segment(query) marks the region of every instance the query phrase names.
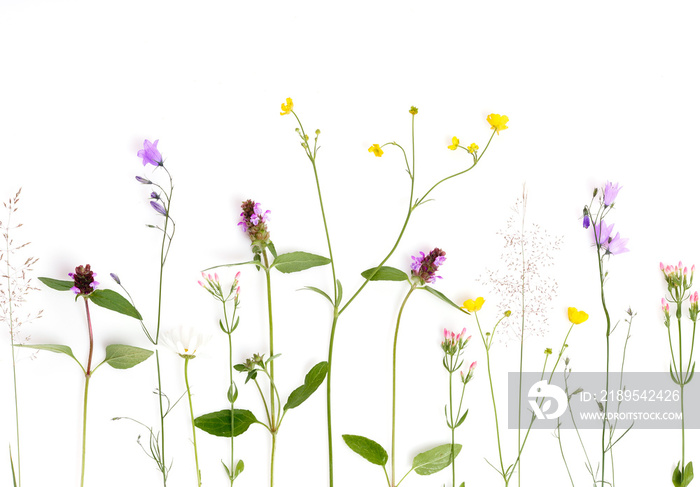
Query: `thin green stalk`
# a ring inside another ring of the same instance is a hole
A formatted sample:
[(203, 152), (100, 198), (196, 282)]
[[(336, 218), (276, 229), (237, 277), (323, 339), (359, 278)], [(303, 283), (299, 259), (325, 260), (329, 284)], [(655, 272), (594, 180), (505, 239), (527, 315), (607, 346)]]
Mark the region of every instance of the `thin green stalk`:
[[(598, 257), (601, 295), (601, 301), (606, 318), (606, 383), (605, 390), (609, 392), (610, 353), (610, 341), (611, 325), (610, 316), (605, 301), (603, 264), (602, 257), (600, 253), (600, 244), (596, 243), (597, 255)], [(609, 401), (606, 400), (605, 403), (602, 429), (601, 450), (601, 485), (605, 485), (605, 440), (606, 436), (605, 432), (608, 413), (608, 407)], [(598, 242), (598, 237), (596, 233), (594, 224), (594, 233), (595, 241)]]
[(190, 359), (189, 357), (185, 357), (184, 373), (190, 412), (192, 429), (195, 461), (196, 469), (197, 483), (198, 487), (201, 487), (201, 473), (199, 467), (198, 460), (197, 445), (196, 436), (196, 432), (193, 409), (190, 388), (188, 378), (188, 366)]
[(556, 437), (557, 437), (561, 455), (569, 478), (571, 483), (572, 487), (575, 487), (575, 485), (567, 462), (565, 456), (561, 439), (560, 432), (560, 423), (558, 423), (557, 428), (557, 432)]
[(681, 472), (682, 476), (685, 472), (685, 427), (684, 404), (684, 395), (685, 377), (682, 377), (683, 365), (682, 345), (681, 326), (681, 310), (682, 296), (681, 299), (677, 300), (677, 311), (678, 329), (679, 337), (678, 335), (679, 351), (679, 374), (678, 376), (680, 388), (681, 416), (682, 428), (682, 451)]
[(392, 487), (395, 487), (395, 447), (396, 429), (395, 425), (396, 421), (396, 380), (397, 376), (396, 371), (397, 347), (399, 329), (402, 313), (409, 298), (418, 285), (415, 282), (411, 287), (403, 301), (400, 307), (397, 319), (393, 348), (393, 365), (392, 400), (392, 435), (391, 458), (391, 477)]
[(81, 487), (84, 485), (85, 468), (86, 460), (86, 439), (87, 417), (88, 395), (88, 390), (90, 378), (90, 374), (86, 374), (85, 386), (84, 391), (83, 413), (82, 434), (82, 450), (81, 473)]
[[(525, 268), (524, 232), (525, 220), (526, 194), (524, 189), (523, 201), (523, 205), (521, 225), (521, 236), (520, 241), (522, 262), (521, 285), (521, 324), (520, 347), (519, 381), (518, 396), (518, 448), (520, 451), (521, 439), (521, 426), (522, 404), (523, 363), (524, 355), (525, 314)], [(522, 461), (518, 466), (518, 486), (521, 486), (521, 471)]]
[(452, 367), (453, 364), (449, 364), (451, 365), (449, 373), (449, 401), (450, 417), (451, 439), (451, 452), (452, 460), (451, 464), (452, 476), (452, 487), (456, 487), (456, 483), (455, 460), (454, 450), (455, 440), (455, 434), (453, 408), (452, 385), (452, 374), (453, 376)]
[[(229, 389), (233, 395), (234, 386), (233, 373), (233, 364), (232, 331), (228, 318), (226, 307), (226, 299), (222, 300), (224, 318), (228, 337), (229, 353), (229, 367), (230, 387)], [(234, 459), (234, 436), (233, 432), (231, 436), (231, 466), (229, 472), (229, 478), (232, 487), (234, 480), (233, 474), (235, 470)], [(234, 431), (234, 404), (233, 400), (230, 404), (231, 408), (231, 419), (230, 424), (232, 432)], [(231, 322), (235, 323), (236, 306), (234, 304), (234, 310)]]
[[(276, 414), (275, 401), (276, 388), (274, 377), (274, 359), (269, 362), (270, 370), (269, 369), (270, 388), (270, 431), (272, 435), (272, 444), (270, 462), (270, 486), (274, 486), (274, 464), (276, 445), (276, 436), (279, 425)], [(274, 336), (273, 325), (272, 302), (270, 268), (267, 252), (264, 248), (262, 254), (263, 255), (264, 267), (266, 275), (267, 303), (268, 309), (269, 331), (269, 351), (270, 357), (274, 357)]]
[(481, 328), (477, 313), (475, 310), (474, 314), (481, 337), (486, 351), (487, 369), (494, 413), (495, 419), (495, 424), (500, 466), (501, 468), (500, 472), (504, 479), (506, 487), (509, 484), (505, 474), (505, 470), (503, 462), (500, 434), (495, 396), (490, 365), (490, 347), (486, 340)]

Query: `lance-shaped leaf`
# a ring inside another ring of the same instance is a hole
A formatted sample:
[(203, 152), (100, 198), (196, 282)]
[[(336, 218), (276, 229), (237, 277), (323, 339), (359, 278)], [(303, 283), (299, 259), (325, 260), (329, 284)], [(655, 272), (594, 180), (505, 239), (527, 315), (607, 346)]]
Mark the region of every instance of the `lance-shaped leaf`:
[(58, 280), (50, 278), (44, 277), (39, 277), (38, 279), (47, 286), (52, 289), (60, 291), (67, 291), (71, 289), (75, 285), (74, 281), (70, 281)]
[(302, 290), (309, 290), (317, 293), (325, 297), (332, 304), (334, 303), (333, 302), (328, 294), (322, 290), (318, 288), (311, 286), (304, 286), (306, 287), (299, 289)]
[[(231, 437), (231, 409), (226, 409), (221, 411), (205, 414), (195, 419), (195, 426), (208, 433), (216, 436), (227, 437)], [(234, 421), (233, 436), (238, 436), (248, 430), (251, 425), (256, 423), (260, 423), (251, 411), (243, 409), (234, 409)]]
[(112, 290), (106, 289), (98, 289), (87, 295), (88, 298), (96, 305), (131, 317), (140, 320), (142, 319), (141, 315), (129, 301), (118, 293)]
[(328, 365), (325, 361), (317, 364), (307, 373), (303, 385), (294, 390), (289, 396), (287, 401), (283, 408), (285, 411), (299, 406), (313, 394), (323, 382), (326, 376), (328, 369)]
[(437, 297), (441, 300), (458, 310), (466, 314), (471, 314), (465, 310), (455, 303), (453, 302), (442, 293), (433, 288), (427, 286), (418, 289), (423, 289), (427, 291)]
[(325, 257), (305, 252), (297, 251), (278, 255), (271, 266), (277, 268), (280, 272), (289, 273), (302, 271), (314, 267), (330, 264), (330, 259)]
[(33, 349), (50, 351), (56, 353), (62, 353), (72, 358), (80, 367), (84, 369), (82, 365), (73, 354), (72, 350), (69, 346), (52, 344), (41, 344), (31, 345), (15, 344), (15, 347), (24, 347)]
[[(449, 466), (452, 462), (452, 444), (444, 444), (427, 451), (419, 454), (413, 459), (412, 466), (418, 475), (431, 475)], [(458, 444), (454, 444), (455, 459), (461, 450), (462, 446)]]
[(361, 273), (362, 277), (374, 281), (405, 281), (409, 279), (408, 275), (404, 272), (396, 268), (387, 266), (383, 266), (379, 268), (375, 267), (367, 270)]
[(127, 345), (114, 344), (106, 346), (106, 356), (104, 362), (116, 369), (128, 369), (148, 359), (153, 353), (152, 351)]
[(354, 435), (342, 435), (343, 439), (350, 449), (372, 463), (381, 466), (385, 466), (388, 460), (388, 455), (385, 449), (379, 444), (372, 440), (362, 436)]

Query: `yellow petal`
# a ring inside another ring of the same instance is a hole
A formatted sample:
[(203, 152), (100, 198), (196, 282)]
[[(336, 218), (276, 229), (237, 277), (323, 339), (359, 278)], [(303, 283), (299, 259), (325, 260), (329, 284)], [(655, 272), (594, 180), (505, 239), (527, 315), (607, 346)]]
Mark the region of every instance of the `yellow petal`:
[(576, 324), (580, 324), (586, 321), (589, 317), (587, 313), (583, 311), (579, 311), (573, 307), (568, 307), (568, 317), (571, 323)]

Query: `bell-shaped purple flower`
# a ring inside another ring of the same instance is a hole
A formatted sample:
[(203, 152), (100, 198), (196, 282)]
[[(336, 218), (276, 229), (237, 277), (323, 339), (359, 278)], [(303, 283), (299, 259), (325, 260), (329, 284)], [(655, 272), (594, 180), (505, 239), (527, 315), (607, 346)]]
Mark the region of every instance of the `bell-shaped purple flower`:
[(616, 255), (630, 251), (626, 248), (626, 244), (629, 239), (621, 239), (618, 231), (615, 236), (615, 237), (611, 238), (605, 247), (610, 254)]
[(146, 184), (153, 184), (152, 181), (149, 180), (145, 178), (139, 176), (135, 176), (135, 178), (139, 183)]
[(155, 201), (150, 201), (150, 204), (156, 211), (164, 216), (168, 216), (167, 215), (165, 208), (159, 203)]
[(158, 151), (157, 146), (159, 140), (155, 140), (152, 144), (147, 138), (144, 142), (144, 148), (138, 151), (137, 156), (142, 158), (143, 166), (150, 164), (156, 166), (163, 166), (162, 154)]
[(619, 186), (619, 183), (612, 184), (611, 182), (607, 182), (604, 187), (604, 195), (603, 202), (604, 206), (611, 206), (614, 202), (617, 196), (619, 191), (623, 188)]

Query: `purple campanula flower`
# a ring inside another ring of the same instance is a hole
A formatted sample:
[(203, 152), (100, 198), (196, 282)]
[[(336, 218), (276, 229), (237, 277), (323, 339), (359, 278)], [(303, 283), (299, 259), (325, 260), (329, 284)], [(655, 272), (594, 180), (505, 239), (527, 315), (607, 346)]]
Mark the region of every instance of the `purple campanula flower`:
[(611, 238), (605, 247), (610, 254), (616, 255), (630, 251), (626, 248), (626, 244), (629, 239), (621, 239), (618, 231), (615, 236), (615, 237)]
[(153, 184), (152, 181), (149, 180), (145, 178), (139, 176), (135, 176), (135, 179), (139, 182), (143, 184)]
[(143, 166), (150, 164), (156, 166), (162, 166), (163, 162), (161, 153), (157, 149), (158, 140), (152, 143), (146, 139), (144, 142), (144, 148), (138, 151), (137, 156), (142, 158)]
[(160, 200), (160, 196), (156, 192), (152, 192), (150, 195), (150, 198), (156, 200)]
[(596, 243), (603, 246), (606, 245), (614, 227), (614, 224), (609, 226), (602, 220), (600, 223), (594, 226), (594, 228), (596, 239)]
[(583, 212), (583, 227), (584, 229), (588, 229), (590, 225), (590, 218), (587, 207), (584, 207)]
[(420, 279), (421, 283), (434, 283), (437, 278), (442, 279), (442, 277), (435, 275), (440, 265), (444, 263), (446, 253), (439, 248), (435, 248), (427, 255), (420, 251), (420, 257), (412, 256), (413, 261), (411, 264), (412, 275), (417, 278)]
[(165, 208), (161, 204), (156, 202), (157, 201), (151, 201), (150, 204), (156, 211), (164, 216), (167, 216)]
[(117, 274), (113, 273), (110, 273), (111, 278), (118, 284), (122, 284), (121, 283), (120, 279)]
[(614, 202), (619, 192), (622, 187), (619, 187), (619, 183), (612, 184), (611, 182), (607, 182), (604, 187), (604, 195), (603, 202), (604, 206), (611, 206)]
[(79, 266), (75, 268), (75, 273), (69, 273), (68, 275), (74, 279), (74, 285), (71, 289), (75, 294), (82, 295), (87, 295), (93, 292), (99, 283), (93, 279), (97, 275), (91, 271), (89, 263), (85, 266)]

